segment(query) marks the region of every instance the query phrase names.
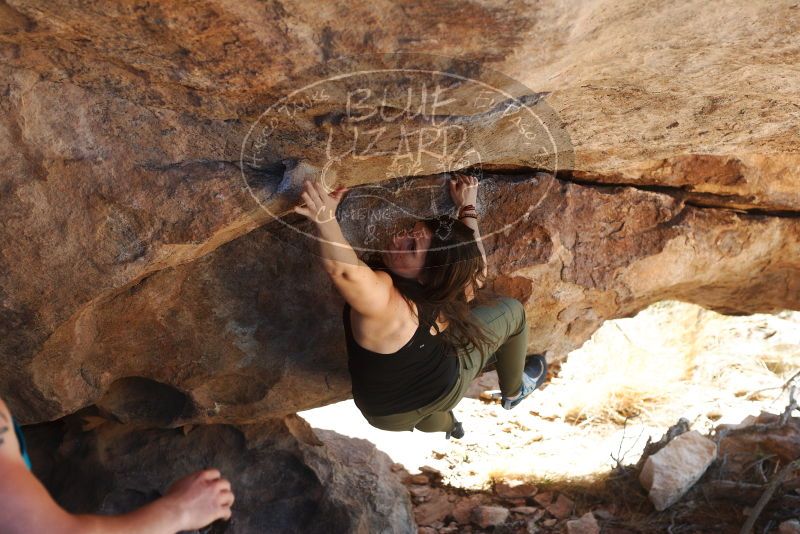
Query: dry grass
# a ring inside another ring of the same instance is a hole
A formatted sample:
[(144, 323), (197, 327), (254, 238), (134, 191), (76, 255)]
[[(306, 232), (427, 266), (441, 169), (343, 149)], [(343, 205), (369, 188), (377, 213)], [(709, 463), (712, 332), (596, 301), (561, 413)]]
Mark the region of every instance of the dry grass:
[(768, 392), (779, 386), (800, 367), (800, 313), (785, 312), (778, 315), (756, 315), (744, 317), (727, 317), (686, 302), (665, 301), (651, 306), (632, 318), (608, 321), (580, 348), (569, 355), (559, 374), (541, 396), (541, 415), (560, 418), (573, 423), (622, 424), (631, 418), (642, 418), (652, 423), (673, 424), (677, 415), (685, 415), (688, 407), (692, 418), (705, 417), (709, 423), (719, 419), (724, 404), (749, 395), (751, 400), (763, 399)]

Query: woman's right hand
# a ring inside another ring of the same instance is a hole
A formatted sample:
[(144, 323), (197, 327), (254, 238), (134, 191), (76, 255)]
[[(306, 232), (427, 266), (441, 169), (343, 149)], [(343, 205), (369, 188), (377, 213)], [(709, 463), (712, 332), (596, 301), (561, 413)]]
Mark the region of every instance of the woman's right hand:
[(454, 173), (449, 181), (449, 189), (451, 198), (454, 203), (459, 209), (464, 206), (469, 205), (477, 206), (478, 179), (476, 177), (458, 173)]

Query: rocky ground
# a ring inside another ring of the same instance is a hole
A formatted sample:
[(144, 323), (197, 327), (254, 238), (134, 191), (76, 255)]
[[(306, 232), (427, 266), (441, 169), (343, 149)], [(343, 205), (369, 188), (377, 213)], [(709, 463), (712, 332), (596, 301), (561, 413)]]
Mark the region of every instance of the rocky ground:
[(422, 466), (417, 473), (411, 474), (398, 463), (392, 468), (408, 488), (414, 507), (414, 514), (421, 534), (468, 532), (486, 532), (515, 534), (567, 532), (571, 534), (685, 532), (738, 533), (778, 470), (795, 462), (794, 467), (757, 516), (758, 532), (779, 532), (783, 534), (800, 532), (800, 474), (796, 462), (800, 455), (800, 418), (791, 418), (786, 425), (777, 425), (778, 415), (764, 414), (755, 425), (774, 425), (768, 432), (757, 426), (744, 427), (740, 434), (720, 440), (719, 449), (723, 459), (718, 459), (678, 503), (661, 512), (654, 511), (647, 493), (639, 484), (637, 466), (620, 466), (592, 483), (574, 484), (563, 482), (540, 483), (509, 479), (495, 481), (489, 490), (469, 491), (442, 483), (442, 472), (428, 466)]

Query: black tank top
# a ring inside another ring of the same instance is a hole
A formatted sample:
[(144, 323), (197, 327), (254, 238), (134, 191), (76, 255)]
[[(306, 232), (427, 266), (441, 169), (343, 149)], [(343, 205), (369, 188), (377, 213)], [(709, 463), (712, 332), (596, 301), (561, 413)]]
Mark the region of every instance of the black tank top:
[(455, 385), (458, 374), (458, 361), (449, 346), (442, 339), (440, 334), (432, 335), (429, 330), (433, 323), (427, 315), (420, 311), (420, 324), (410, 341), (394, 354), (383, 354), (370, 351), (360, 346), (354, 339), (350, 319), (350, 305), (345, 302), (343, 316), (348, 356), (348, 367), (351, 375), (353, 399), (356, 405), (364, 414), (378, 416), (415, 410), (429, 404), (449, 392)]

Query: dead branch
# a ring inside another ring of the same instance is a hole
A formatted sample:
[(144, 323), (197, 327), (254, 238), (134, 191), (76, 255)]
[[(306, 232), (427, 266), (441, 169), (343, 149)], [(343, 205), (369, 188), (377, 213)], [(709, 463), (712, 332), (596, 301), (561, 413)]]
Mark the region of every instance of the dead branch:
[(756, 501), (764, 493), (765, 485), (726, 480), (716, 480), (705, 483), (702, 488), (703, 493), (708, 500), (728, 500), (743, 504), (749, 505)]
[(779, 422), (781, 427), (786, 425), (792, 413), (798, 406), (797, 402), (794, 395), (796, 390), (795, 386), (792, 386), (789, 391), (789, 403), (783, 413), (781, 414)]
[(610, 453), (611, 459), (615, 461), (616, 464), (614, 469), (619, 471), (622, 467), (622, 462), (627, 455), (635, 447), (642, 435), (644, 431), (644, 425), (636, 439), (630, 447), (623, 453), (622, 450), (623, 443), (626, 436), (627, 427), (627, 423), (631, 416), (626, 416), (623, 426), (623, 431), (618, 450), (617, 457), (615, 457), (613, 453)]
[(728, 436), (732, 435), (750, 433), (768, 433), (773, 430), (779, 429), (785, 426), (788, 422), (794, 410), (798, 409), (798, 404), (795, 398), (795, 386), (792, 386), (789, 391), (789, 403), (777, 421), (770, 423), (763, 423), (755, 424), (739, 428), (726, 428), (716, 434), (714, 439), (719, 444), (721, 440)]
[(740, 534), (750, 534), (759, 516), (771, 499), (776, 490), (789, 475), (793, 470), (800, 466), (800, 458), (786, 465), (773, 477), (756, 504), (750, 512), (747, 519), (740, 530)]
[(767, 388), (763, 388), (752, 392), (748, 394), (745, 398), (749, 400), (754, 396), (760, 393), (773, 390), (780, 389), (782, 392), (786, 390), (793, 381), (800, 377), (800, 371), (791, 376), (783, 385), (774, 387)]
[(689, 431), (690, 422), (684, 418), (680, 418), (676, 424), (670, 427), (662, 438), (658, 442), (652, 443), (649, 438), (644, 448), (642, 455), (636, 465), (636, 472), (640, 473), (647, 458), (660, 450), (676, 437), (684, 433)]

